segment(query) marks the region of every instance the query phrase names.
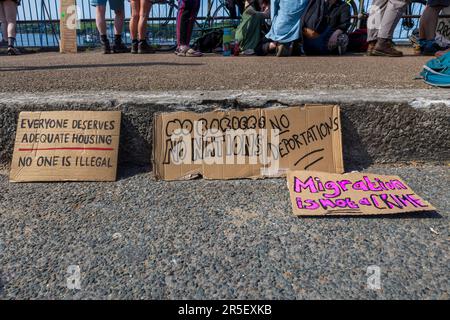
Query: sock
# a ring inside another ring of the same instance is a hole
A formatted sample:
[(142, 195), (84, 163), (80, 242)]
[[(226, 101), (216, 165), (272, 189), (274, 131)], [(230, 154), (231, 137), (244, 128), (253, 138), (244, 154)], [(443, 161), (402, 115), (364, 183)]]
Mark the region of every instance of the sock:
[(10, 47), (14, 47), (15, 41), (16, 39), (13, 37), (8, 37), (8, 46)]
[(104, 43), (108, 42), (108, 40), (107, 35), (101, 35), (100, 38), (102, 43)]
[(114, 41), (116, 44), (120, 44), (122, 41), (122, 36), (120, 35), (115, 35), (114, 40)]

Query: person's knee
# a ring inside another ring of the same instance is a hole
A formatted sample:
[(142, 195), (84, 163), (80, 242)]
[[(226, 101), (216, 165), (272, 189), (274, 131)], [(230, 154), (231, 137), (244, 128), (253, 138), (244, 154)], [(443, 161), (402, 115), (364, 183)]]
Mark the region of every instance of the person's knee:
[(140, 13), (138, 12), (133, 11), (131, 14), (131, 18), (135, 20), (139, 20), (140, 16)]
[(115, 10), (114, 12), (116, 17), (119, 18), (124, 18), (125, 15), (124, 10), (120, 9), (121, 10)]

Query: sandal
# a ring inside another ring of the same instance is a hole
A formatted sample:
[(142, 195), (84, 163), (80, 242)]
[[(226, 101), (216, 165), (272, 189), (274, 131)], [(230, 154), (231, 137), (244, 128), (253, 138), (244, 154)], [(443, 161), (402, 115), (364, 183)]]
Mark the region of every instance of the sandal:
[(192, 57), (199, 57), (203, 56), (203, 53), (199, 51), (197, 51), (191, 48), (187, 47), (180, 47), (176, 49), (175, 53), (177, 56)]

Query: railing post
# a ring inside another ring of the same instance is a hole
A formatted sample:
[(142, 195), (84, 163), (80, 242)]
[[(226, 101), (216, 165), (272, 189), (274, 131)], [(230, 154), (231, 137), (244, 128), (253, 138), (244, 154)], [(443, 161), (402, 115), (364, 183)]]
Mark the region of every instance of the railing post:
[(77, 17), (76, 0), (60, 0), (60, 53), (77, 53)]

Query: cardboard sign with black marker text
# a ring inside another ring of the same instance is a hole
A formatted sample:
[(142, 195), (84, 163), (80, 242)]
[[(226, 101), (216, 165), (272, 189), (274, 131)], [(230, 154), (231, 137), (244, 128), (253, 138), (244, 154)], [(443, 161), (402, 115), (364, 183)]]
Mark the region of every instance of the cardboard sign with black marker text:
[(434, 211), (434, 207), (415, 193), (407, 184), (398, 177), (364, 173), (332, 174), (322, 172), (300, 171), (290, 171), (287, 175), (287, 179), (293, 211), (295, 215), (301, 216), (328, 215), (372, 215), (391, 214), (420, 211)]
[(21, 112), (18, 121), (13, 158), (11, 166), (10, 177), (10, 182), (53, 181), (115, 181), (116, 177), (121, 117), (120, 111), (54, 111), (50, 112)]
[(204, 113), (188, 112), (158, 113), (154, 118), (154, 144), (153, 165), (156, 178), (167, 180), (177, 180), (190, 179), (200, 176), (207, 179), (257, 178), (284, 175), (288, 169), (315, 170), (330, 172), (343, 172), (340, 114), (339, 107), (332, 105), (309, 105), (302, 107), (298, 106), (292, 107), (237, 110), (218, 110)]

